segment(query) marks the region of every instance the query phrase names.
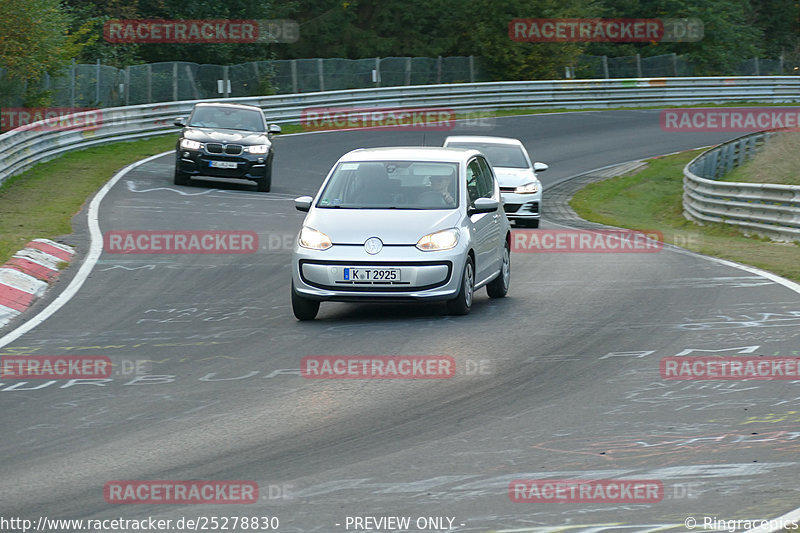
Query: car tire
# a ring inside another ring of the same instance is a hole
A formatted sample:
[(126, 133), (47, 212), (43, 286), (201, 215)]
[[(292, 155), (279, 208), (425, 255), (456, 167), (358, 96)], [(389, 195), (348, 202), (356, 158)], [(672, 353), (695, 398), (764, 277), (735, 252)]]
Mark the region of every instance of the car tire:
[(502, 298), (506, 296), (509, 288), (511, 271), (510, 268), (510, 252), (508, 243), (506, 243), (504, 247), (503, 260), (499, 275), (487, 285), (487, 293), (490, 298)]
[(186, 186), (190, 184), (190, 180), (189, 175), (179, 170), (178, 170), (177, 165), (174, 174), (174, 185), (181, 185)]
[(468, 256), (461, 279), (461, 287), (459, 292), (455, 299), (447, 301), (448, 312), (453, 315), (467, 315), (470, 311), (474, 295), (474, 265), (471, 257)]
[(294, 285), (292, 281), (291, 292), (291, 300), (293, 313), (298, 320), (302, 321), (313, 320), (318, 313), (320, 305), (319, 301), (308, 299), (301, 296), (295, 291)]
[(266, 177), (257, 180), (257, 192), (270, 192), (271, 186), (272, 162), (272, 158), (270, 157), (267, 164), (266, 169)]
[(258, 192), (270, 192), (271, 186), (271, 179), (270, 177), (259, 179), (256, 183)]
[(520, 227), (529, 228), (538, 228), (539, 226), (539, 219), (521, 219), (517, 222)]

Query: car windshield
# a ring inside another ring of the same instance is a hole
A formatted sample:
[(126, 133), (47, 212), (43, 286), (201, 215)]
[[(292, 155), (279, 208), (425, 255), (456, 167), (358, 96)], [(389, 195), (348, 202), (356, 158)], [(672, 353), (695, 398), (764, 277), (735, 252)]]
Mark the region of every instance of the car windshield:
[(224, 107), (218, 107), (204, 106), (195, 108), (190, 118), (189, 126), (193, 127), (227, 129), (239, 130), (257, 132), (266, 132), (262, 113), (258, 110), (240, 109)]
[(518, 168), (530, 168), (522, 150), (518, 145), (491, 143), (469, 142), (455, 142), (446, 144), (448, 148), (462, 148), (475, 149), (481, 151), (487, 158), (493, 167)]
[(338, 165), (323, 191), (317, 204), (321, 208), (380, 209), (455, 209), (458, 204), (458, 164), (441, 162), (397, 161), (371, 162), (343, 162)]

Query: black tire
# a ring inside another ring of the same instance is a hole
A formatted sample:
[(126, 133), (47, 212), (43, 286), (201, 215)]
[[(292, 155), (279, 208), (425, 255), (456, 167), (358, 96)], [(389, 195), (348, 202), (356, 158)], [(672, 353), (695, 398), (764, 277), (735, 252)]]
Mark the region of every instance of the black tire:
[(519, 219), (518, 218), (517, 223), (520, 227), (529, 228), (538, 228), (539, 226), (539, 219)]
[(453, 315), (467, 315), (470, 311), (474, 295), (474, 265), (471, 257), (468, 257), (461, 279), (461, 288), (456, 298), (447, 301), (448, 312)]
[(272, 159), (270, 156), (266, 168), (266, 177), (259, 179), (256, 183), (258, 192), (270, 192), (271, 189)]
[(293, 312), (296, 318), (301, 321), (312, 320), (315, 318), (318, 313), (320, 305), (319, 301), (304, 298), (297, 294), (292, 283), (291, 290), (291, 299)]
[(487, 293), (490, 298), (502, 298), (506, 296), (509, 288), (511, 271), (510, 266), (510, 252), (508, 243), (505, 243), (504, 250), (503, 263), (501, 267), (501, 271), (499, 275), (487, 285)]
[(186, 186), (190, 184), (190, 180), (189, 176), (185, 173), (180, 171), (176, 167), (174, 175), (174, 185), (181, 185)]
[(256, 183), (258, 193), (259, 192), (270, 192), (271, 186), (271, 178), (267, 177), (269, 178), (265, 178), (259, 179)]

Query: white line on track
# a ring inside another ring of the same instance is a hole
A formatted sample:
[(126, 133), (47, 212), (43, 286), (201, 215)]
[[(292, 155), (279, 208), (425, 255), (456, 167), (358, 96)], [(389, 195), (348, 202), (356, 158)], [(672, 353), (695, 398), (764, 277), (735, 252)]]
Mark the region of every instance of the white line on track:
[[(42, 311), (22, 325), (0, 338), (0, 349), (36, 327), (56, 312), (76, 294), (90, 274), (102, 252), (103, 243), (102, 234), (99, 227), (99, 205), (111, 188), (126, 174), (137, 167), (163, 156), (173, 153), (173, 149), (133, 163), (122, 169), (109, 180), (94, 197), (89, 206), (88, 219), (90, 234), (90, 249), (85, 261), (66, 289)], [(691, 255), (761, 276), (800, 294), (800, 284), (760, 269), (726, 260), (703, 255), (671, 245), (664, 245), (672, 251)], [(773, 524), (782, 520), (784, 524), (800, 520), (800, 507), (783, 515), (772, 521)], [(784, 528), (763, 526), (744, 533), (770, 533)], [(556, 182), (560, 183), (578, 176), (571, 176)], [(617, 165), (609, 165), (595, 171), (611, 167)], [(561, 224), (553, 223), (562, 227), (569, 227)], [(584, 172), (579, 175), (584, 175), (589, 172)], [(307, 132), (311, 133), (324, 133), (322, 132)]]
[(113, 186), (126, 174), (137, 167), (168, 154), (173, 153), (173, 149), (133, 163), (124, 168), (117, 173), (104, 185), (91, 201), (88, 213), (88, 222), (90, 234), (90, 248), (85, 260), (77, 273), (65, 290), (40, 312), (32, 318), (0, 339), (0, 348), (4, 347), (42, 323), (62, 307), (76, 294), (90, 274), (102, 252), (103, 240), (99, 225), (99, 207), (101, 202)]

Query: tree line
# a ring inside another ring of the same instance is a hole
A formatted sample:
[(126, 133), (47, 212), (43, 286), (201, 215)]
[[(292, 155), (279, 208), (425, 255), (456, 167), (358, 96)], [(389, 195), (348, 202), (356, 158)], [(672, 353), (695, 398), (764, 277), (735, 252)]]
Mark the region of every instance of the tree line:
[[(638, 53), (643, 57), (672, 53), (683, 55), (704, 75), (726, 75), (744, 58), (782, 56), (790, 63), (800, 59), (800, 2), (793, 0), (227, 0), (223, 2), (209, 0), (1, 0), (0, 5), (0, 65), (6, 72), (4, 83), (23, 81), (32, 87), (45, 73), (58, 74), (71, 62), (100, 62), (117, 67), (161, 61), (186, 61), (214, 64), (230, 64), (261, 60), (333, 57), (354, 59), (372, 57), (404, 56), (425, 57), (472, 55), (482, 57), (489, 74), (496, 80), (555, 79), (563, 77), (563, 67), (574, 63), (580, 55), (630, 56)], [(581, 43), (514, 42), (509, 38), (508, 23), (514, 18), (700, 18), (705, 34), (699, 42)], [(120, 19), (200, 20), (205, 19), (294, 19), (299, 25), (299, 39), (294, 43), (136, 44), (110, 43), (102, 36), (105, 22)]]

